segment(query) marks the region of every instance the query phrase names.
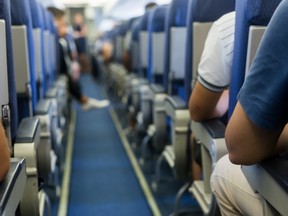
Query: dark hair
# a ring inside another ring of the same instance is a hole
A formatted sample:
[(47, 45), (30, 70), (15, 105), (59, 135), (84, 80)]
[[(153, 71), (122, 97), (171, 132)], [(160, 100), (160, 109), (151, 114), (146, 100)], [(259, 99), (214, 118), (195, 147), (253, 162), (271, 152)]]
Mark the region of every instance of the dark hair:
[(145, 11), (146, 11), (158, 5), (154, 2), (149, 2), (151, 3), (147, 3), (145, 6)]
[(47, 8), (49, 12), (51, 12), (54, 17), (54, 18), (58, 19), (56, 18), (61, 18), (65, 15), (65, 11), (54, 7), (49, 7)]

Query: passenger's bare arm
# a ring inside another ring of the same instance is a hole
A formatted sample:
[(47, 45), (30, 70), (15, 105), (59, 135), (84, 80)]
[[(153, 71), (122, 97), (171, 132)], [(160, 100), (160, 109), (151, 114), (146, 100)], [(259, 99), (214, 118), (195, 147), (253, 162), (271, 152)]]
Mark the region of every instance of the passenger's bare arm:
[(283, 153), (287, 151), (288, 135), (288, 125), (276, 131), (269, 131), (265, 129), (259, 127), (252, 122), (248, 117), (242, 107), (239, 101), (236, 106), (233, 114), (231, 118), (227, 127), (225, 137), (230, 159), (232, 163), (238, 164), (249, 165), (257, 163), (273, 155)]
[(5, 177), (9, 169), (10, 163), (10, 155), (8, 142), (6, 137), (4, 129), (1, 123), (0, 124), (0, 181), (2, 181)]
[(189, 101), (189, 109), (191, 117), (194, 121), (202, 121), (214, 118), (222, 117), (226, 112), (228, 108), (228, 90), (226, 90), (222, 92), (218, 92), (212, 91), (203, 86), (202, 84), (197, 81)]

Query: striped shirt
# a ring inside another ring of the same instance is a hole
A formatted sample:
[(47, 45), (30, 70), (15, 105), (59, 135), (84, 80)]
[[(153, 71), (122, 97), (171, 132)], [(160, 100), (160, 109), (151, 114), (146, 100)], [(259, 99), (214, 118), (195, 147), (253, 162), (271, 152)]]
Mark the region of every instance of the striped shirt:
[(233, 58), (234, 41), (235, 25), (235, 12), (231, 12), (224, 15), (213, 23), (206, 40), (204, 49), (201, 58), (198, 69), (198, 81), (205, 87), (212, 91), (216, 91), (217, 92), (222, 91), (228, 87), (230, 82), (232, 62)]

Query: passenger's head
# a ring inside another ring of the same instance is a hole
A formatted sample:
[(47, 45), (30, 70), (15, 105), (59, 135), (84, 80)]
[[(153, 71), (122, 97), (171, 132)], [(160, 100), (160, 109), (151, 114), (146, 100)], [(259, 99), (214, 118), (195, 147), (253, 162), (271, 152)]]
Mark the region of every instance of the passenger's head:
[(145, 6), (145, 11), (151, 10), (153, 8), (157, 6), (158, 5), (154, 2), (149, 2), (151, 3), (147, 3)]
[(113, 53), (113, 48), (112, 44), (108, 41), (107, 41), (103, 43), (102, 50), (102, 55), (104, 62), (105, 63), (107, 64), (111, 62), (112, 61)]
[(79, 25), (81, 25), (83, 22), (83, 15), (80, 13), (76, 13), (74, 16), (74, 24)]
[(54, 23), (57, 29), (58, 33), (60, 37), (65, 37), (67, 35), (68, 31), (68, 26), (65, 14), (65, 11), (56, 8), (50, 7), (47, 9), (53, 14), (54, 18)]

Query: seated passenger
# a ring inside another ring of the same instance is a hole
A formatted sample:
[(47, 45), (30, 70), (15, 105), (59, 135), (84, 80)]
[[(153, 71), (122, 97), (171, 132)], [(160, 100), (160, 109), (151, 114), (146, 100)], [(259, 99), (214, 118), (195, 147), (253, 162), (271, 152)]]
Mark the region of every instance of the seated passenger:
[[(228, 109), (228, 88), (230, 81), (234, 44), (235, 18), (235, 12), (231, 12), (224, 15), (216, 21), (213, 24), (208, 34), (198, 69), (198, 80), (196, 83), (189, 100), (189, 109), (192, 120), (199, 122), (215, 118), (219, 118), (223, 117), (225, 122), (226, 113)], [(197, 163), (192, 162), (193, 180), (200, 179), (201, 175), (201, 169)], [(193, 133), (191, 139), (192, 158), (198, 158), (200, 152), (199, 145), (194, 145)]]
[(87, 111), (91, 109), (107, 107), (109, 104), (109, 100), (98, 100), (85, 96), (82, 92), (80, 84), (76, 78), (75, 74), (79, 73), (79, 67), (77, 67), (78, 63), (74, 61), (70, 53), (69, 44), (65, 38), (67, 34), (68, 29), (67, 24), (65, 18), (65, 12), (61, 10), (53, 8), (49, 8), (53, 15), (55, 20), (55, 24), (57, 28), (60, 39), (59, 40), (59, 45), (60, 67), (60, 73), (65, 74), (68, 80), (69, 91), (74, 98), (81, 104), (83, 110)]
[(2, 125), (2, 123), (0, 123), (0, 182), (5, 178), (8, 172), (10, 165), (10, 155), (9, 146), (4, 129)]
[(287, 24), (288, 26), (288, 0), (284, 0), (275, 12), (265, 33), (248, 76), (245, 81), (238, 95), (238, 102), (227, 127), (225, 138), (228, 150), (228, 154), (218, 161), (211, 178), (211, 186), (216, 197), (221, 210), (222, 215), (265, 215), (264, 203), (264, 199), (253, 191), (242, 172), (240, 164), (249, 165), (257, 163), (269, 157), (287, 152), (288, 136), (287, 130), (288, 114), (287, 91), (288, 93), (288, 66), (287, 64), (288, 54), (287, 50), (288, 44), (287, 40), (288, 36)]

